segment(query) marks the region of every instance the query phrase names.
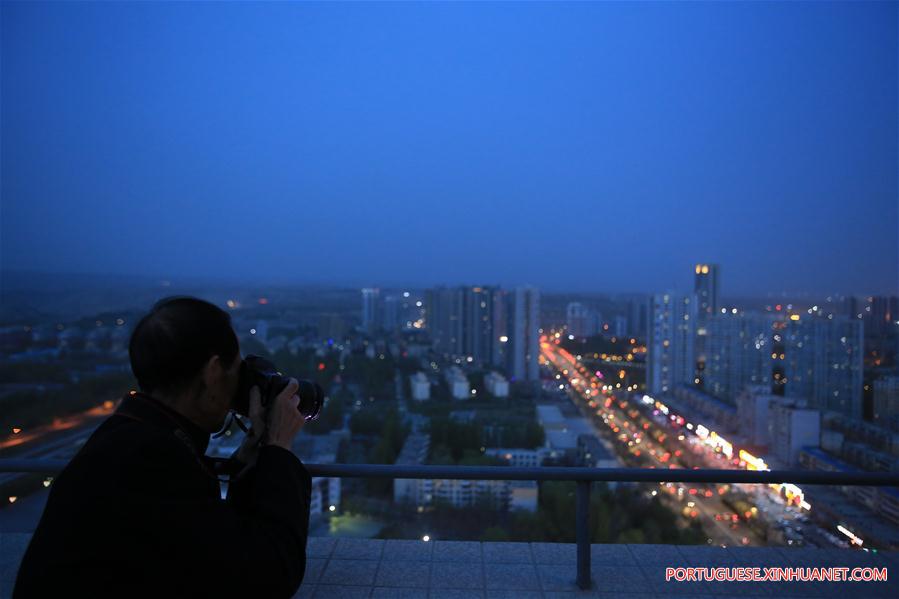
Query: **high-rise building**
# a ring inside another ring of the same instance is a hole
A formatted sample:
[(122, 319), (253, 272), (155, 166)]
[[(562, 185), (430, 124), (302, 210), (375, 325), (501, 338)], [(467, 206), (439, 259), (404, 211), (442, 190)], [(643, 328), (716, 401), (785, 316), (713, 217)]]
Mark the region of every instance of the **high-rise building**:
[(697, 264), (694, 269), (695, 273), (694, 286), (694, 292), (696, 296), (697, 306), (697, 329), (706, 323), (709, 318), (718, 312), (719, 306), (718, 302), (719, 282), (719, 266), (716, 264)]
[(634, 337), (644, 339), (648, 333), (648, 325), (650, 317), (650, 298), (646, 296), (635, 298), (630, 300), (629, 305), (628, 321), (629, 329), (628, 334)]
[(376, 288), (365, 288), (361, 290), (362, 296), (362, 327), (364, 331), (371, 333), (375, 332), (380, 327), (379, 308), (379, 301), (380, 291)]
[(626, 316), (619, 315), (614, 317), (613, 324), (613, 336), (620, 338), (627, 336), (628, 326), (628, 322)]
[(389, 295), (384, 297), (382, 308), (383, 312), (382, 327), (387, 331), (394, 331), (398, 329), (400, 324), (400, 298), (395, 295)]
[(830, 314), (826, 317), (812, 316), (800, 319), (799, 315), (793, 315), (779, 326), (778, 336), (782, 335), (784, 352), (773, 357), (783, 361), (786, 394), (805, 398), (811, 407), (824, 411), (831, 410), (853, 418), (862, 418), (863, 345), (863, 321)]
[(505, 336), (505, 320), (504, 293), (497, 287), (464, 286), (450, 288), (440, 287), (427, 291), (425, 303), (425, 323), (434, 344), (434, 349), (449, 359), (460, 359), (478, 366), (501, 365), (504, 354), (500, 346), (501, 338)]
[(863, 318), (865, 311), (858, 297), (854, 296), (846, 296), (841, 299), (839, 312), (843, 315), (850, 318)]
[(451, 288), (439, 287), (427, 291), (425, 302), (425, 322), (435, 350), (449, 360), (455, 360), (481, 367), (486, 366), (500, 367), (516, 380), (536, 380), (538, 376), (539, 334), (539, 290), (526, 287), (507, 292), (497, 287), (464, 286)]
[(692, 382), (694, 378), (695, 359), (694, 355), (695, 311), (695, 302), (693, 297), (666, 293), (654, 295), (651, 301), (651, 318), (649, 330), (647, 369), (647, 387), (651, 393), (670, 393), (678, 385)]
[(509, 334), (510, 325), (509, 320), (509, 315), (511, 311), (509, 305), (509, 297), (506, 291), (499, 288), (495, 288), (492, 296), (493, 304), (493, 334), (494, 342), (492, 348), (492, 364), (508, 371), (508, 366), (510, 353)]
[(455, 358), (463, 355), (464, 349), (463, 341), (464, 305), (464, 288), (457, 288), (437, 287), (426, 292), (425, 309), (425, 321), (427, 329), (432, 341), (434, 350), (448, 358)]
[(495, 296), (502, 293), (497, 288), (476, 286), (465, 288), (463, 298), (463, 353), (466, 358), (470, 358), (473, 363), (480, 366), (492, 364), (495, 357), (494, 345), (500, 343), (495, 331), (497, 302), (495, 302)]
[(749, 385), (767, 386), (770, 390), (773, 370), (772, 347), (774, 317), (764, 313), (726, 311), (713, 316), (706, 321), (706, 357), (704, 371), (704, 389), (711, 394), (733, 405), (738, 395)]
[(400, 329), (412, 330), (421, 328), (424, 322), (424, 304), (423, 297), (419, 294), (415, 292), (403, 291), (399, 299), (399, 310), (398, 317)]
[(884, 426), (893, 427), (899, 423), (899, 376), (890, 376), (874, 380), (873, 404), (874, 418), (875, 422)]
[(873, 338), (895, 335), (899, 330), (897, 323), (899, 319), (899, 297), (893, 296), (875, 296), (867, 298), (867, 303), (864, 314), (866, 337)]
[(594, 311), (585, 306), (579, 302), (572, 302), (567, 305), (566, 310), (566, 321), (568, 334), (578, 337), (589, 337), (599, 333), (600, 321), (600, 316)]
[(892, 367), (899, 364), (899, 297), (893, 296), (876, 296), (867, 298), (863, 315), (865, 334), (865, 353), (874, 365), (880, 367)]
[(719, 267), (715, 264), (696, 264), (694, 268), (695, 275), (694, 280), (694, 292), (697, 304), (695, 329), (696, 339), (695, 343), (696, 367), (696, 383), (703, 387), (705, 378), (704, 371), (707, 360), (707, 340), (709, 320), (718, 313), (719, 299), (718, 295), (719, 289)]
[(538, 363), (539, 347), (539, 290), (531, 287), (519, 287), (510, 293), (509, 327), (507, 336), (510, 347), (509, 357), (510, 365), (509, 372), (514, 380), (536, 381), (539, 377), (539, 367)]

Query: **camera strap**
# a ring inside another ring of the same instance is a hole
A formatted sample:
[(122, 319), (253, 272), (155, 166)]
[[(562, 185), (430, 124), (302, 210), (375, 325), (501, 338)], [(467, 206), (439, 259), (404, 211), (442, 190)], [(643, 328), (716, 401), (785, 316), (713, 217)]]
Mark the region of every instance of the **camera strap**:
[[(133, 395), (127, 394), (114, 415), (122, 417), (165, 430), (170, 433), (187, 447), (205, 473), (218, 481), (220, 476), (216, 473), (218, 460), (208, 458), (202, 454), (188, 433), (170, 416), (160, 406), (154, 405), (159, 401), (143, 393)], [(155, 414), (164, 417), (161, 419), (146, 419), (132, 409), (132, 404), (139, 401), (143, 405), (151, 406)], [(138, 398), (139, 394), (145, 396)]]

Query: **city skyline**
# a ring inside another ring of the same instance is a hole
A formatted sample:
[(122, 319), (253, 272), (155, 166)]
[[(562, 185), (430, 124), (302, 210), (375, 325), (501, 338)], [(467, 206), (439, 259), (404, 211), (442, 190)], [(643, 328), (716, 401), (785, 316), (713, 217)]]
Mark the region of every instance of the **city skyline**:
[[(261, 576), (263, 591), (286, 596), (545, 596), (589, 592), (654, 596), (673, 594), (898, 595), (887, 568), (899, 565), (899, 1), (775, 2), (446, 2), (79, 2), (0, 0), (0, 563), (0, 595), (87, 594), (113, 568), (109, 594), (149, 581), (153, 595), (178, 586), (195, 553)], [(180, 528), (176, 555), (171, 532), (155, 515), (171, 513)], [(222, 595), (244, 588), (218, 576)], [(219, 586), (193, 577), (197, 594)]]
[[(256, 5), (3, 3), (2, 268), (178, 277), (212, 276), (360, 286), (480, 282), (576, 291), (651, 292), (690, 289), (682, 273), (697, 261), (721, 264), (723, 296), (787, 292), (895, 294), (899, 283), (899, 217), (897, 213), (896, 5), (892, 3), (694, 4), (342, 5), (298, 4)], [(582, 269), (559, 268), (559, 255), (582, 256)]]
[[(333, 280), (304, 280), (292, 278), (287, 272), (277, 275), (243, 275), (223, 273), (191, 275), (175, 274), (74, 272), (9, 269), (0, 269), (0, 290), (17, 292), (73, 289), (107, 288), (113, 284), (128, 285), (136, 289), (148, 290), (172, 288), (174, 293), (186, 289), (196, 292), (201, 289), (218, 290), (222, 289), (275, 290), (328, 289), (350, 291), (372, 288), (388, 291), (421, 290), (437, 287), (501, 286), (511, 288), (530, 285), (553, 295), (586, 298), (646, 296), (667, 292), (689, 295), (695, 295), (693, 273), (694, 263), (689, 263), (671, 279), (680, 278), (674, 284), (640, 289), (618, 288), (613, 285), (588, 288), (536, 285), (526, 282), (504, 283), (497, 279), (477, 279), (472, 277), (432, 282), (416, 282), (389, 279)], [(876, 292), (831, 290), (827, 291), (756, 289), (744, 293), (731, 290), (724, 285), (718, 297), (728, 302), (728, 307), (740, 307), (743, 302), (755, 303), (759, 301), (790, 300), (810, 302), (850, 298), (887, 297), (896, 295), (899, 290)]]

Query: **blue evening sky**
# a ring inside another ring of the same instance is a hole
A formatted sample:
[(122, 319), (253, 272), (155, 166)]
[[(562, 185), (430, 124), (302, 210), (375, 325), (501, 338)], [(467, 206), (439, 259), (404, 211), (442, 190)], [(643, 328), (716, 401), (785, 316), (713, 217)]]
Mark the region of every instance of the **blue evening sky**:
[(899, 217), (897, 213), (897, 3), (310, 3), (2, 3), (2, 194), (0, 244), (3, 268), (41, 271), (223, 277), (346, 284), (529, 283), (553, 290), (605, 291), (686, 289), (695, 261), (719, 262), (725, 294), (763, 294), (770, 291), (896, 293), (899, 279)]

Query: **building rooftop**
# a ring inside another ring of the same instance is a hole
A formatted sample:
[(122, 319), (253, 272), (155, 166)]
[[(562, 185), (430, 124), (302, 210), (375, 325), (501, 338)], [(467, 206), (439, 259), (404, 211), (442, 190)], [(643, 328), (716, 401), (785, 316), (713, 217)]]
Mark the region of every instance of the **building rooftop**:
[(806, 452), (831, 465), (835, 470), (843, 472), (858, 472), (860, 470), (844, 462), (838, 458), (817, 447), (809, 446), (803, 446), (802, 451)]
[(584, 446), (594, 460), (613, 461), (618, 462), (617, 456), (611, 451), (607, 447), (595, 434), (582, 434), (578, 436), (578, 443)]
[(545, 428), (548, 427), (563, 427), (565, 419), (559, 407), (554, 405), (537, 404), (536, 409), (538, 422)]
[[(807, 492), (810, 503), (819, 509), (838, 515), (840, 522), (862, 536), (867, 540), (874, 540), (880, 544), (890, 544), (890, 546), (899, 546), (899, 527), (855, 501), (835, 488), (820, 486), (809, 486)], [(881, 487), (877, 492), (883, 492), (889, 488)]]
[[(703, 402), (719, 410), (736, 414), (737, 410), (736, 406), (729, 403), (709, 393), (688, 385), (682, 385), (677, 388), (684, 393), (691, 394), (695, 397), (701, 398)], [(671, 402), (671, 398), (666, 396), (666, 403)]]
[[(591, 545), (593, 590), (580, 592), (574, 583), (576, 551), (575, 544), (553, 543), (504, 543), (490, 542), (393, 540), (311, 537), (307, 546), (307, 566), (304, 582), (295, 597), (335, 598), (341, 597), (402, 598), (497, 598), (616, 597), (645, 598), (669, 595), (696, 597), (729, 596), (841, 597), (850, 592), (860, 597), (899, 597), (899, 554), (839, 550), (775, 548), (726, 548), (702, 546), (644, 545)], [(885, 567), (894, 572), (887, 582), (781, 582), (777, 583), (699, 582), (665, 582), (666, 567), (738, 567), (787, 567), (862, 566)], [(10, 597), (18, 564), (31, 535), (27, 533), (0, 533), (0, 597)]]
[(430, 435), (421, 433), (414, 433), (408, 435), (402, 448), (395, 462), (396, 465), (419, 465), (425, 462), (430, 446)]

